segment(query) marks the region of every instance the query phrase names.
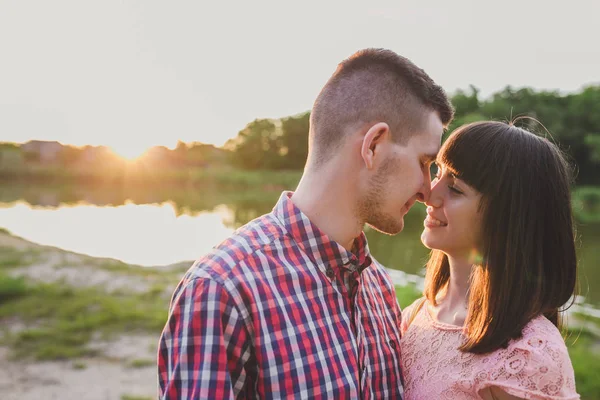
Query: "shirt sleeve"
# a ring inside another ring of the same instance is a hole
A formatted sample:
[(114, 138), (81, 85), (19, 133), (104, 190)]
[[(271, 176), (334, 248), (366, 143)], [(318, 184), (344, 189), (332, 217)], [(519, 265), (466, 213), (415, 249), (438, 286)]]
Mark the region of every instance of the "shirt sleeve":
[(244, 391), (248, 386), (245, 365), (250, 355), (249, 336), (241, 317), (229, 294), (220, 284), (205, 278), (197, 278), (188, 282), (172, 300), (168, 320), (160, 337), (158, 354), (159, 398), (163, 400), (196, 399), (216, 398), (221, 399), (233, 399), (244, 396)]

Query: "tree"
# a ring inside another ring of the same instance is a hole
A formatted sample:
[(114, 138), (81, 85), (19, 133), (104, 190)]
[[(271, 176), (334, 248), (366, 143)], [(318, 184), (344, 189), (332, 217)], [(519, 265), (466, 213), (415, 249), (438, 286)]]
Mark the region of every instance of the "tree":
[(258, 169), (271, 169), (279, 165), (281, 156), (279, 152), (281, 147), (280, 143), (280, 135), (278, 135), (277, 128), (273, 120), (265, 119), (256, 119), (239, 132), (237, 137), (227, 145), (232, 148), (232, 163), (238, 167), (255, 170)]
[(301, 169), (304, 167), (308, 153), (308, 139), (310, 112), (306, 112), (297, 116), (284, 118), (282, 121), (281, 150), (282, 157), (280, 169)]

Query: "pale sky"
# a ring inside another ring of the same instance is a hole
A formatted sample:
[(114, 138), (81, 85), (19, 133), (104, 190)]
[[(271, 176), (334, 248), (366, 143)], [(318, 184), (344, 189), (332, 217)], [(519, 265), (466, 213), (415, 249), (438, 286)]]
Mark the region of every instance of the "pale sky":
[(222, 144), (255, 118), (278, 118), (309, 110), (316, 95), (341, 60), (363, 47), (387, 47), (413, 60), (450, 93), (473, 83), (486, 96), (508, 85), (573, 92), (587, 84), (600, 82), (600, 0), (544, 1), (513, 0), (493, 1), (324, 1), (210, 1), (140, 0), (54, 1), (0, 0), (0, 141), (57, 140), (69, 145), (104, 144), (127, 156), (135, 156), (151, 145), (174, 146), (178, 140)]

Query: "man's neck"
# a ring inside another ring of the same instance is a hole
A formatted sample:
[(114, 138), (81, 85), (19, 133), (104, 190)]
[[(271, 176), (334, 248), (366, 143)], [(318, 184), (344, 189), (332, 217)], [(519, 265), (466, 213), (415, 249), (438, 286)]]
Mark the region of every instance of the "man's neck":
[(353, 183), (340, 177), (340, 173), (333, 173), (324, 168), (317, 176), (313, 173), (305, 173), (291, 199), (295, 206), (299, 208), (312, 222), (332, 240), (338, 243), (351, 252), (354, 240), (362, 231), (364, 224), (359, 221), (355, 214), (354, 201), (355, 189), (352, 185)]

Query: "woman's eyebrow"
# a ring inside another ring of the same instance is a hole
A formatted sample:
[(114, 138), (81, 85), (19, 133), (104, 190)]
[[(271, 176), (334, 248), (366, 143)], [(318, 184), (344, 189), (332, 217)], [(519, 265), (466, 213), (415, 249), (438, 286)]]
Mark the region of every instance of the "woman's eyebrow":
[(438, 168), (438, 169), (446, 171), (452, 178), (457, 179), (461, 179), (459, 173), (455, 170), (444, 163), (442, 161), (436, 160), (435, 163)]

